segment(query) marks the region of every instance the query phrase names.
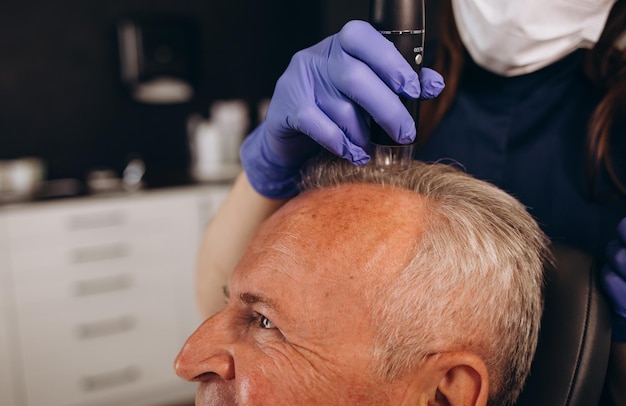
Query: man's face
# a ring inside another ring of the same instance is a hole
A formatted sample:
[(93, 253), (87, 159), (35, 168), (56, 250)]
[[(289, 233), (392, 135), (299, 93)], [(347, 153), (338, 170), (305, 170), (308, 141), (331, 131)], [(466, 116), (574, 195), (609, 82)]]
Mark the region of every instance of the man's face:
[(183, 378), (200, 382), (196, 398), (196, 405), (222, 405), (247, 404), (262, 405), (395, 404), (406, 395), (407, 388), (400, 383), (387, 383), (374, 375), (371, 364), (374, 329), (377, 324), (368, 306), (367, 297), (407, 265), (415, 242), (419, 236), (421, 213), (419, 198), (407, 191), (383, 189), (374, 185), (343, 185), (337, 188), (310, 192), (291, 201), (264, 224), (253, 239), (229, 281), (227, 305), (222, 311), (204, 322), (188, 340), (175, 361), (177, 373)]

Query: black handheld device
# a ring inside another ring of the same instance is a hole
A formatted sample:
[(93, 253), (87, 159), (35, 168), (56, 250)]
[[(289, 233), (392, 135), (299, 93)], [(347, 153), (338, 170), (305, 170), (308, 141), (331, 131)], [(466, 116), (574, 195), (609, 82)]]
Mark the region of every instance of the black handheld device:
[[(391, 41), (418, 75), (421, 71), (424, 49), (425, 21), (425, 13), (424, 0), (370, 0), (370, 11), (369, 15), (370, 23), (384, 36)], [(398, 164), (402, 165), (404, 161), (412, 159), (413, 144), (403, 145), (396, 143), (375, 121), (371, 119), (371, 140), (376, 150), (374, 151), (376, 162), (382, 167)], [(415, 121), (417, 131), (419, 116), (420, 100), (401, 97), (403, 103)]]

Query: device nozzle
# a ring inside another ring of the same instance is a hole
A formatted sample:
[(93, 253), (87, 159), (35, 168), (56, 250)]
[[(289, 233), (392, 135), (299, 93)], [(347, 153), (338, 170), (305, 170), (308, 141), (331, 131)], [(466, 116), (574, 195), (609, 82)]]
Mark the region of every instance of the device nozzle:
[(400, 145), (387, 145), (373, 144), (374, 148), (373, 155), (373, 162), (376, 167), (383, 171), (402, 171), (409, 168), (413, 157), (414, 144)]

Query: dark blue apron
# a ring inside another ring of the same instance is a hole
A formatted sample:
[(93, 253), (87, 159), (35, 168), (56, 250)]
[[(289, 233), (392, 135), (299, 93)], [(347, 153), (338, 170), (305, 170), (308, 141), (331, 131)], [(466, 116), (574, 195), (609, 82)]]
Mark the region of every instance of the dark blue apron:
[[(595, 255), (603, 256), (607, 241), (615, 237), (616, 224), (626, 215), (626, 196), (619, 194), (603, 173), (599, 178), (593, 194), (589, 189), (585, 169), (585, 142), (589, 117), (600, 98), (598, 93), (583, 75), (581, 69), (582, 51), (578, 51), (546, 68), (528, 75), (506, 78), (493, 74), (477, 66), (467, 57), (455, 104), (417, 156), (420, 160), (433, 161), (440, 160), (458, 162), (468, 173), (497, 185), (515, 196), (525, 204), (551, 239), (585, 250)], [(613, 154), (614, 163), (622, 175), (626, 174), (626, 133), (621, 133)]]

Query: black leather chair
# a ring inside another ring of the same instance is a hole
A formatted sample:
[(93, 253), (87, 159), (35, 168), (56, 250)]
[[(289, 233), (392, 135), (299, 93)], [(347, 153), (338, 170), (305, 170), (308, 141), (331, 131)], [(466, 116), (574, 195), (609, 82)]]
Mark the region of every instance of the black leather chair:
[(552, 248), (556, 259), (556, 268), (547, 270), (545, 307), (540, 334), (539, 343), (529, 378), (517, 406), (592, 406), (599, 405), (609, 357), (611, 334), (609, 307), (600, 290), (597, 277), (599, 271), (589, 255), (564, 246), (556, 245)]

